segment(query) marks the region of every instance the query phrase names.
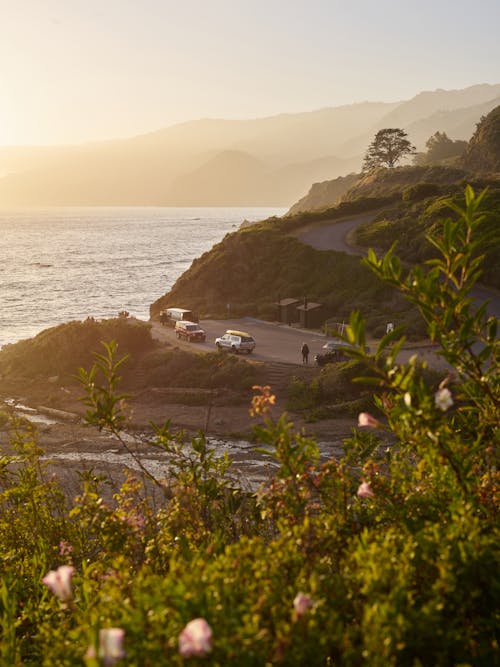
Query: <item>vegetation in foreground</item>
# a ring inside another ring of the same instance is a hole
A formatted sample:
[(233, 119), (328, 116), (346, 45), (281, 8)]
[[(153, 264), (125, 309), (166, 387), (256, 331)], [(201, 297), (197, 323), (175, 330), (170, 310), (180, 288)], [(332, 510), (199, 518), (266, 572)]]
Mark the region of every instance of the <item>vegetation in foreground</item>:
[[(465, 208), (444, 223), (443, 235), (432, 238), (441, 255), (403, 278), (399, 260), (392, 252), (379, 260), (372, 252), (366, 263), (384, 280), (398, 287), (420, 310), (433, 339), (454, 371), (429, 385), (414, 361), (400, 366), (394, 359), (405, 338), (397, 329), (384, 337), (372, 355), (365, 355), (365, 325), (358, 313), (352, 316), (347, 338), (356, 347), (351, 354), (365, 365), (363, 381), (373, 388), (377, 417), (364, 411), (342, 459), (319, 462), (317, 444), (295, 431), (285, 417), (272, 418), (274, 396), (263, 386), (252, 401), (252, 410), (265, 421), (256, 431), (262, 445), (278, 465), (273, 479), (255, 494), (244, 493), (228, 475), (230, 461), (209, 449), (202, 434), (186, 443), (164, 425), (156, 429), (156, 444), (171, 455), (163, 479), (148, 479), (162, 496), (162, 503), (148, 495), (141, 480), (131, 474), (110, 505), (101, 497), (105, 481), (90, 474), (82, 477), (82, 491), (68, 507), (55, 479), (46, 478), (34, 436), (11, 423), (16, 456), (2, 458), (0, 473), (0, 592), (1, 662), (7, 665), (256, 665), (409, 665), (500, 665), (500, 599), (498, 410), (500, 400), (498, 322), (472, 307), (468, 294), (479, 277), (483, 237), (479, 198), (468, 188)], [(81, 370), (90, 422), (119, 436), (125, 424), (118, 389), (119, 362), (113, 359), (113, 343), (89, 373)], [(395, 443), (387, 448), (378, 434), (390, 434)]]

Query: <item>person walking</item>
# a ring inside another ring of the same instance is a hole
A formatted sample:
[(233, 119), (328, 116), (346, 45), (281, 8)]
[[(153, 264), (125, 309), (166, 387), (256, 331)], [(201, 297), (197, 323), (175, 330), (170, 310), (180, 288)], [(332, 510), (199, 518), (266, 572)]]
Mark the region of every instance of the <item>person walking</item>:
[(309, 348), (306, 342), (303, 342), (301, 349), (302, 358), (304, 364), (308, 364)]

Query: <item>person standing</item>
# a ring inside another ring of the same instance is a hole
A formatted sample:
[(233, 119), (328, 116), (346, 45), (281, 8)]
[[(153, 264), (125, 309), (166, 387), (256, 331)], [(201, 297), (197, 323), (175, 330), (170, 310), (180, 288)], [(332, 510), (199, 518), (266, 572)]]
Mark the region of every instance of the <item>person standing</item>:
[(303, 342), (301, 349), (302, 356), (303, 362), (304, 364), (308, 364), (309, 348), (306, 342)]

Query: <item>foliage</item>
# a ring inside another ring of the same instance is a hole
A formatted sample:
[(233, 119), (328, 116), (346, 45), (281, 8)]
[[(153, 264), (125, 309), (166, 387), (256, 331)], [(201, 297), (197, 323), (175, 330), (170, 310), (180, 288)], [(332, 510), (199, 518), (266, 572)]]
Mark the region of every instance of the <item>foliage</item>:
[(145, 382), (146, 386), (181, 388), (214, 389), (237, 390), (249, 389), (259, 381), (259, 369), (252, 363), (235, 355), (212, 353), (194, 354), (177, 348), (155, 351), (144, 358), (142, 365), (145, 376)]
[(404, 130), (397, 128), (385, 128), (377, 132), (374, 139), (368, 148), (364, 158), (362, 170), (366, 172), (381, 166), (392, 168), (403, 158), (414, 153), (416, 149), (407, 138), (407, 134)]
[(463, 166), (467, 169), (482, 173), (494, 173), (500, 171), (500, 106), (496, 106), (488, 115), (482, 117), (468, 145), (462, 160)]
[(462, 140), (453, 140), (449, 138), (445, 132), (438, 131), (427, 140), (426, 144), (427, 152), (415, 155), (415, 163), (420, 165), (431, 164), (448, 161), (452, 158), (458, 158), (463, 154), (469, 142)]
[[(344, 444), (345, 455), (339, 459), (321, 459), (318, 444), (296, 431), (286, 416), (273, 417), (274, 399), (268, 387), (258, 387), (251, 409), (261, 422), (255, 433), (261, 448), (274, 462), (276, 471), (257, 493), (250, 493), (232, 476), (230, 459), (209, 448), (203, 435), (192, 438), (157, 425), (153, 444), (169, 455), (163, 475), (144, 484), (131, 474), (110, 501), (103, 498), (103, 481), (88, 473), (75, 500), (65, 498), (54, 478), (47, 476), (33, 433), (16, 422), (9, 423), (15, 453), (0, 460), (0, 658), (3, 665), (160, 666), (190, 664), (254, 666), (268, 665), (340, 665), (344, 666), (499, 665), (500, 582), (498, 412), (500, 397), (498, 322), (472, 305), (468, 294), (480, 275), (482, 249), (488, 241), (481, 212), (485, 197), (467, 189), (464, 208), (449, 200), (451, 213), (440, 236), (430, 236), (438, 256), (405, 275), (393, 250), (380, 259), (371, 251), (367, 263), (379, 277), (398, 287), (419, 309), (451, 372), (437, 379), (422, 372), (414, 359), (405, 365), (395, 361), (405, 338), (400, 329), (385, 335), (371, 355), (366, 353), (365, 321), (354, 312), (346, 335), (360, 384), (371, 387), (378, 415), (359, 414), (359, 426)], [(122, 364), (110, 342), (91, 370), (81, 374), (86, 389), (89, 421), (113, 433), (124, 449), (121, 396), (116, 395), (118, 371)]]
[(88, 366), (92, 361), (94, 351), (100, 347), (101, 341), (115, 340), (123, 353), (130, 355), (133, 360), (153, 347), (149, 324), (135, 319), (118, 317), (99, 321), (91, 318), (81, 321), (74, 321), (44, 330), (33, 338), (2, 347), (0, 351), (0, 368), (3, 375), (13, 375), (31, 378), (39, 376), (72, 375), (79, 366)]
[(289, 388), (287, 406), (290, 411), (312, 410), (316, 413), (319, 406), (331, 406), (341, 405), (344, 412), (348, 411), (347, 407), (349, 402), (355, 402), (358, 406), (359, 400), (370, 393), (367, 388), (353, 382), (354, 378), (364, 373), (365, 366), (363, 361), (350, 360), (326, 364), (321, 370), (320, 374), (310, 381), (294, 378)]
[[(399, 255), (406, 263), (414, 264), (436, 257), (438, 252), (434, 245), (428, 240), (428, 234), (441, 235), (443, 227), (443, 214), (446, 210), (450, 197), (429, 195), (424, 199), (408, 194), (406, 199), (413, 200), (411, 206), (398, 206), (386, 211), (371, 222), (360, 226), (356, 231), (356, 242), (364, 246), (370, 246), (387, 251), (397, 239)], [(500, 260), (500, 188), (498, 182), (490, 181), (482, 202), (482, 211), (484, 218), (482, 225), (483, 233), (489, 238), (484, 248), (484, 258), (480, 280), (482, 284), (500, 289), (500, 277), (497, 270)], [(463, 195), (453, 187), (451, 201), (457, 206)]]
[(409, 202), (418, 201), (432, 197), (438, 196), (441, 192), (441, 188), (437, 185), (433, 183), (428, 183), (422, 182), (404, 189), (402, 196), (403, 201)]

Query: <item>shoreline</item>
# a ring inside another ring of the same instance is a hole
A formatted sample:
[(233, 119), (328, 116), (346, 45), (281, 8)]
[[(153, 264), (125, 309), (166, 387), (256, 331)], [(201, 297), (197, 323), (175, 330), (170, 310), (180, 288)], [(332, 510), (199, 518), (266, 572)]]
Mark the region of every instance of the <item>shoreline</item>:
[[(166, 470), (165, 454), (146, 441), (153, 433), (152, 423), (162, 424), (169, 419), (172, 433), (183, 432), (188, 440), (202, 432), (206, 435), (209, 445), (222, 455), (227, 452), (233, 463), (231, 468), (238, 483), (253, 492), (270, 477), (277, 464), (272, 458), (256, 451), (257, 443), (252, 442), (253, 427), (262, 422), (249, 415), (250, 401), (230, 406), (189, 406), (173, 403), (165, 403), (161, 394), (148, 390), (131, 398), (127, 403), (130, 426), (125, 429), (126, 447), (115, 438), (84, 422), (86, 407), (80, 399), (84, 393), (78, 385), (61, 385), (48, 381), (16, 382), (0, 380), (0, 409), (13, 413), (16, 403), (22, 406), (15, 411), (18, 415), (27, 418), (32, 425), (37, 443), (43, 451), (42, 459), (45, 470), (44, 475), (56, 477), (67, 495), (71, 497), (81, 492), (81, 473), (105, 476), (111, 482), (109, 492), (111, 498), (125, 478), (125, 469), (142, 478), (146, 485), (151, 486), (141, 466), (151, 467), (154, 475), (161, 474), (162, 467)], [(307, 424), (296, 415), (289, 414), (295, 429), (317, 440), (322, 460), (341, 455), (343, 438), (349, 437), (356, 423), (355, 418), (342, 418)], [(13, 453), (8, 429), (4, 426), (0, 430), (0, 445), (5, 453)], [(272, 417), (276, 419), (284, 412), (284, 402), (278, 399)], [(135, 464), (127, 449), (133, 452), (142, 465)]]

